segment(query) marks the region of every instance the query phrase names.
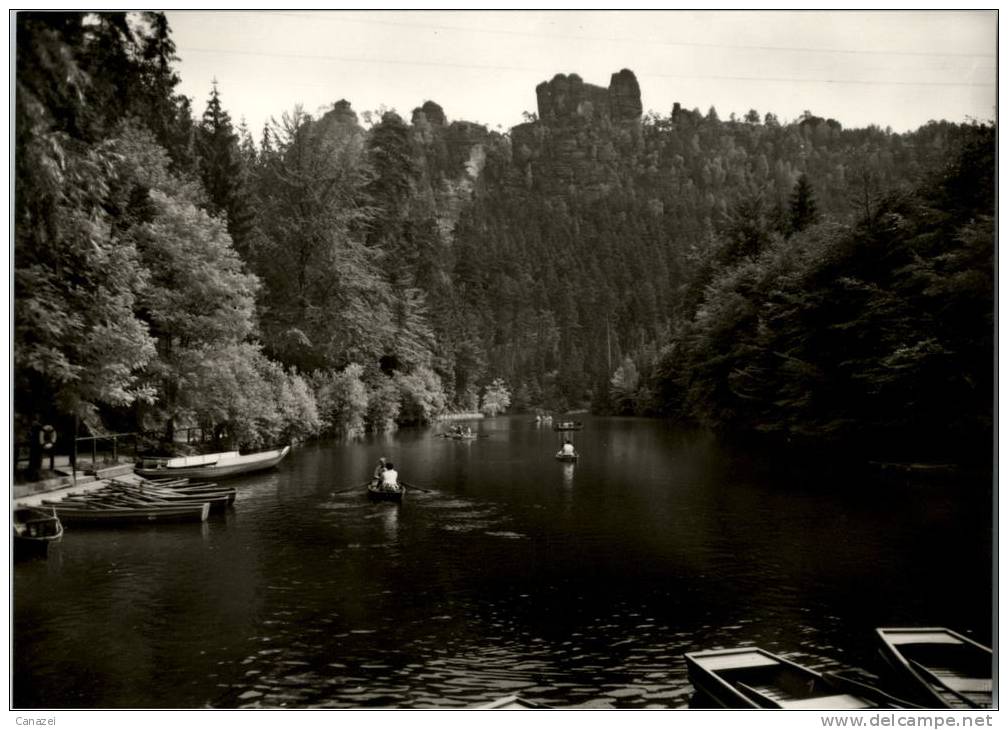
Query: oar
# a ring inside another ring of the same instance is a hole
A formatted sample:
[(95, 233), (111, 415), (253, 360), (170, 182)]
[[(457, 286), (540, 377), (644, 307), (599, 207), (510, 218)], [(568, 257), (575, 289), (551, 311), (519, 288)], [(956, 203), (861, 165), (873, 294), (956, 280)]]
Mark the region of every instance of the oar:
[(403, 480), (400, 480), (400, 484), (407, 489), (415, 489), (422, 492), (429, 493), (433, 491), (433, 490), (422, 488), (412, 483), (407, 482)]
[(335, 491), (330, 493), (330, 496), (334, 496), (334, 495), (367, 489), (371, 483), (369, 480), (368, 482), (341, 490)]

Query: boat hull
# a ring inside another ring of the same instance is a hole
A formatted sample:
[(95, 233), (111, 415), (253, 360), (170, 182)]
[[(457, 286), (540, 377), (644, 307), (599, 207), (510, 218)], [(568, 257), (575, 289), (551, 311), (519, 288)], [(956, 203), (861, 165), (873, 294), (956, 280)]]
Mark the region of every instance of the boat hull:
[(235, 500), (235, 488), (223, 489), (217, 487), (199, 488), (184, 492), (169, 488), (144, 485), (117, 483), (103, 490), (77, 496), (90, 506), (100, 506), (104, 503), (113, 506), (147, 507), (190, 506), (198, 506), (205, 502), (210, 504), (210, 512), (223, 512)]
[[(215, 464), (177, 467), (161, 466), (150, 468), (134, 467), (134, 474), (146, 479), (179, 478), (215, 480), (240, 476), (274, 468), (286, 457), (290, 450), (288, 446), (280, 450), (219, 461)], [(262, 458), (252, 458), (260, 455)]]
[(45, 557), (51, 545), (61, 541), (63, 534), (63, 526), (55, 512), (32, 507), (21, 507), (14, 510), (12, 517), (13, 545), (13, 556), (17, 560)]
[(405, 487), (395, 490), (380, 489), (370, 486), (367, 489), (368, 498), (374, 501), (388, 501), (401, 502), (406, 491)]
[(755, 647), (687, 653), (685, 657), (688, 675), (694, 687), (722, 707), (735, 709), (748, 708), (832, 710), (914, 706), (866, 684), (839, 677), (825, 675)]
[(81, 526), (101, 526), (198, 521), (206, 521), (210, 508), (210, 502), (204, 502), (200, 504), (173, 506), (127, 507), (70, 506), (57, 504), (53, 505), (62, 523)]
[(876, 630), (880, 643), (880, 652), (895, 679), (900, 682), (905, 691), (924, 707), (970, 709), (991, 707), (993, 702), (993, 659), (991, 649), (944, 627), (912, 627), (908, 628), (880, 628)]

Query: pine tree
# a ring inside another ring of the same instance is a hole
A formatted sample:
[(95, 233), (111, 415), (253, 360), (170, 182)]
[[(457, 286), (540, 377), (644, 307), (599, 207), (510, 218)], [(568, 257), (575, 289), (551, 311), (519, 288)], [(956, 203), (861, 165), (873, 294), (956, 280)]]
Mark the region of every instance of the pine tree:
[(85, 29), (84, 40), (79, 52), (86, 72), (91, 76), (89, 95), (93, 104), (91, 110), (102, 132), (110, 131), (114, 124), (132, 112), (132, 102), (142, 95), (141, 71), (138, 42), (124, 12), (106, 12), (95, 14), (93, 23), (83, 23)]
[(386, 112), (379, 123), (372, 128), (367, 142), (367, 158), (373, 172), (373, 177), (366, 189), (371, 204), (381, 212), (373, 221), (367, 240), (371, 246), (382, 246), (394, 261), (401, 265), (400, 254), (412, 259), (411, 252), (404, 250), (404, 224), (411, 191), (418, 174), (418, 169), (413, 157), (409, 129), (400, 117), (393, 112)]
[(237, 138), (233, 130), (229, 114), (222, 107), (216, 80), (214, 80), (210, 96), (198, 130), (198, 144), (200, 175), (210, 203), (210, 213), (219, 215), (227, 213), (234, 191), (234, 180), (239, 174), (240, 165), (237, 153)]
[(180, 79), (172, 65), (178, 61), (174, 42), (171, 38), (169, 25), (163, 12), (144, 12), (143, 16), (149, 33), (141, 39), (141, 55), (140, 68), (143, 87), (132, 105), (132, 113), (142, 120), (154, 135), (157, 142), (170, 153), (173, 171), (193, 172), (195, 163), (193, 145), (194, 128), (188, 98), (175, 92)]
[(759, 192), (744, 195), (730, 211), (725, 228), (726, 241), (719, 254), (719, 262), (723, 265), (733, 265), (746, 258), (754, 259), (766, 248), (772, 237), (773, 225), (763, 197)]
[(249, 254), (255, 229), (256, 217), (251, 203), (246, 169), (238, 146), (238, 137), (234, 132), (229, 114), (222, 107), (216, 81), (215, 80), (198, 131), (198, 146), (200, 175), (209, 199), (210, 213), (224, 217), (236, 250), (246, 258)]
[(805, 173), (802, 173), (796, 184), (791, 198), (790, 209), (790, 220), (792, 233), (796, 233), (815, 223), (817, 219), (817, 208), (812, 187)]
[(343, 368), (352, 361), (367, 365), (378, 362), (392, 336), (391, 314), (386, 287), (381, 284), (376, 251), (364, 245), (360, 231), (368, 227), (372, 212), (358, 203), (366, 175), (361, 158), (360, 129), (345, 130), (327, 129), (298, 108), (283, 115), (281, 123), (265, 133), (256, 183), (261, 206), (262, 249), (254, 256), (255, 268), (265, 283), (261, 321), (264, 345), (273, 356), (304, 371), (325, 368)]
[(246, 170), (252, 170), (258, 162), (258, 157), (256, 149), (246, 122), (243, 116), (238, 127), (239, 149), (241, 156), (243, 165)]

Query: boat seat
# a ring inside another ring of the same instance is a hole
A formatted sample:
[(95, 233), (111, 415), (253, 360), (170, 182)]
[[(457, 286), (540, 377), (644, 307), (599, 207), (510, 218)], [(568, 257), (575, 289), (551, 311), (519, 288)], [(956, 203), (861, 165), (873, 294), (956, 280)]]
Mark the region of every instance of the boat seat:
[(779, 687), (773, 685), (751, 686), (743, 682), (737, 682), (736, 687), (750, 700), (762, 707), (771, 707), (780, 705), (792, 696), (782, 691)]
[[(926, 676), (943, 685), (948, 689), (960, 695), (991, 694), (993, 690), (993, 678), (964, 676), (961, 671), (954, 668), (938, 666), (934, 667), (926, 667), (914, 661), (910, 661), (912, 666)], [(973, 697), (967, 698), (972, 701)]]
[(825, 695), (804, 699), (779, 701), (783, 709), (810, 709), (833, 710), (858, 709), (874, 707), (862, 698), (848, 694), (837, 694), (835, 695)]
[(949, 644), (953, 645), (962, 644), (962, 641), (946, 632), (938, 630), (934, 631), (913, 630), (905, 631), (891, 630), (886, 633), (886, 637), (890, 643), (894, 645), (919, 644)]
[(992, 679), (937, 675), (948, 688), (956, 692), (963, 693), (992, 693), (993, 689), (993, 683)]
[(778, 702), (788, 700), (792, 695), (773, 685), (765, 685), (761, 686), (754, 686), (750, 688), (757, 693)]
[(737, 652), (720, 655), (696, 657), (695, 662), (708, 671), (715, 672), (726, 670), (734, 670), (747, 668), (779, 666), (780, 662), (756, 651), (750, 652)]

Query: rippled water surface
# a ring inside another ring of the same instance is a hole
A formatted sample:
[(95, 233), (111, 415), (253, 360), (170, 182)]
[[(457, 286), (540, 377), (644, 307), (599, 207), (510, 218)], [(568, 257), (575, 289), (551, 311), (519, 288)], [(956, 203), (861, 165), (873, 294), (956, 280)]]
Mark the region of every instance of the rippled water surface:
[[(276, 471), (240, 479), (234, 509), (205, 523), (109, 530), (70, 530), (48, 558), (14, 565), (13, 698), (14, 707), (177, 708), (228, 707), (467, 707), (513, 693), (554, 706), (607, 703), (616, 707), (683, 707), (696, 702), (685, 672), (683, 651), (753, 643), (820, 668), (875, 669), (871, 630), (880, 625), (947, 625), (990, 643), (992, 616), (992, 499), (988, 486), (854, 483), (834, 480), (781, 481), (740, 467), (708, 442), (683, 436), (659, 421), (592, 418), (574, 440), (582, 456), (578, 465), (556, 463), (557, 434), (516, 416), (473, 423), (487, 437), (465, 443), (437, 438), (434, 431), (408, 431), (357, 444), (329, 443), (298, 448)], [(402, 478), (425, 489), (409, 492), (402, 504), (370, 504), (359, 485), (382, 454), (395, 462)]]

